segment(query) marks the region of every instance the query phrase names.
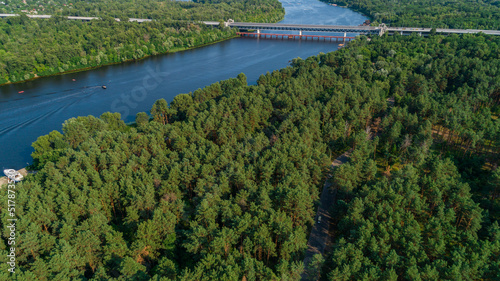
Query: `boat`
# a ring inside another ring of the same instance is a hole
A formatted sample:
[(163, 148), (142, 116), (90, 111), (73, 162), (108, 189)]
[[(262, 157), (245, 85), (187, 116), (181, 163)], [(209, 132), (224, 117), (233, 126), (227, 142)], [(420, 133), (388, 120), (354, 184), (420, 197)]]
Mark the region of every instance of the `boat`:
[(76, 81), (76, 79), (72, 79), (72, 81)]
[(101, 87), (104, 89), (108, 88), (104, 85)]
[(17, 93), (21, 94), (25, 92), (24, 91), (20, 91)]
[(16, 182), (18, 182), (22, 180), (23, 178), (23, 176), (17, 171), (13, 169), (6, 169), (3, 171), (6, 176), (12, 180)]

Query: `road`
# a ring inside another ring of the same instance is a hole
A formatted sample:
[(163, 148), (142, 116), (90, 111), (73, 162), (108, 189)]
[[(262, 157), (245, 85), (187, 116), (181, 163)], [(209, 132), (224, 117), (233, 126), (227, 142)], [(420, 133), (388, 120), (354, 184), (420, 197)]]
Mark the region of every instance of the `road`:
[[(331, 207), (336, 201), (336, 190), (332, 189), (328, 178), (325, 182), (321, 196), (316, 218), (315, 219), (315, 225), (314, 225), (310, 235), (304, 260), (304, 265), (306, 269), (315, 254), (323, 254), (330, 238), (329, 231), (332, 224)], [(332, 162), (332, 169), (347, 162), (349, 159), (351, 151), (347, 151)], [(301, 275), (303, 281), (310, 280), (314, 280), (318, 279), (308, 275), (306, 271)]]

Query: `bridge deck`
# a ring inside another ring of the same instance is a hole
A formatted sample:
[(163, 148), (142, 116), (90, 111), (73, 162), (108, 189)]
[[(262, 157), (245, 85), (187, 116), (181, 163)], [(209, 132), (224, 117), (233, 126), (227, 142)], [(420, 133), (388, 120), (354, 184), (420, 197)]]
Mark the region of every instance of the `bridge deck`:
[(233, 23), (228, 23), (228, 26), (232, 27), (236, 27), (240, 29), (248, 29), (271, 30), (283, 30), (306, 31), (329, 32), (338, 32), (361, 33), (378, 33), (380, 29), (378, 27), (366, 26), (340, 26), (318, 25), (306, 25), (288, 24), (256, 23), (251, 23), (235, 22)]
[(314, 40), (314, 39), (327, 41), (327, 40), (331, 41), (335, 40), (336, 42), (341, 41), (348, 41), (353, 40), (356, 38), (354, 37), (333, 36), (317, 35), (309, 35), (289, 34), (285, 34), (263, 33), (241, 32), (237, 32), (237, 35), (249, 37), (265, 38), (288, 39), (303, 39), (307, 40), (309, 39)]

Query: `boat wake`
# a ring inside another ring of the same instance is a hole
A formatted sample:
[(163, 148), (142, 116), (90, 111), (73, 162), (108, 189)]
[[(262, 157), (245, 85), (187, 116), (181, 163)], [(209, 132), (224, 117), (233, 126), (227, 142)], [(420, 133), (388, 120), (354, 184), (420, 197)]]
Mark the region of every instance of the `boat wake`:
[[(0, 128), (0, 135), (12, 133), (29, 125), (36, 124), (54, 115), (56, 115), (77, 103), (78, 103), (90, 96), (88, 94), (92, 95), (94, 91), (88, 91), (90, 89), (97, 89), (102, 86), (92, 86), (90, 87), (84, 87), (87, 91), (75, 93), (70, 95), (66, 95), (53, 99), (48, 100), (35, 104), (15, 109), (10, 109), (5, 112), (9, 117), (2, 118), (2, 120), (6, 120), (11, 119), (10, 122), (5, 122), (8, 126)], [(60, 105), (39, 115), (35, 116), (31, 113), (39, 111), (39, 108), (44, 108), (51, 107), (55, 104)], [(22, 116), (31, 116), (25, 119), (21, 119)], [(63, 101), (71, 98), (68, 103)], [(16, 118), (8, 118), (13, 115)], [(4, 114), (0, 114), (0, 116)]]

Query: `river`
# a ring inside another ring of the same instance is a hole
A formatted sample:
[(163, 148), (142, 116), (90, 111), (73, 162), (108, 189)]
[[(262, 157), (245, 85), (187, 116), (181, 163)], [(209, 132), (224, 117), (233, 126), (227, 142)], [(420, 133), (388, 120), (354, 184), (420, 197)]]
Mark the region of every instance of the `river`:
[[(298, 57), (305, 58), (319, 53), (333, 51), (338, 48), (338, 43), (332, 42), (243, 38), (236, 38), (227, 41), (187, 51), (150, 57), (142, 60), (103, 67), (94, 70), (42, 78), (27, 82), (0, 87), (0, 143), (2, 150), (0, 157), (0, 168), (12, 168), (19, 169), (32, 162), (31, 154), (33, 150), (31, 144), (40, 136), (48, 133), (53, 130), (61, 130), (63, 122), (72, 117), (92, 115), (98, 116), (107, 111), (120, 112), (125, 123), (133, 121), (137, 112), (148, 111), (157, 99), (163, 98), (170, 102), (178, 93), (187, 93), (215, 82), (237, 76), (240, 73), (246, 73), (248, 84), (254, 84), (261, 74), (286, 67), (292, 59)], [(286, 13), (283, 23), (339, 25), (358, 25), (364, 22), (367, 18), (360, 14), (344, 8), (332, 6), (315, 0), (282, 0)], [(108, 89), (103, 89), (101, 85), (106, 85)]]

